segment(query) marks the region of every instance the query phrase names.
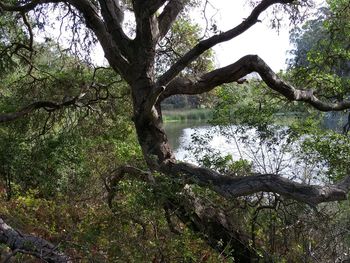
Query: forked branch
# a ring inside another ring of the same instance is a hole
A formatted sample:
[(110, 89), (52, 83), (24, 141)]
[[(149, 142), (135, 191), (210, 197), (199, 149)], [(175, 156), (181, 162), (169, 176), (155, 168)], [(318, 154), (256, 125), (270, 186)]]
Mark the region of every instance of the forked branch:
[[(127, 77), (127, 73), (130, 67), (129, 62), (123, 54), (122, 51), (124, 50), (123, 46), (127, 40), (125, 35), (120, 32), (119, 36), (125, 37), (125, 39), (120, 39), (116, 42), (111, 33), (107, 31), (106, 21), (103, 21), (100, 16), (99, 11), (95, 5), (91, 1), (85, 0), (69, 0), (67, 2), (74, 6), (84, 17), (86, 21), (86, 25), (94, 32), (100, 43), (105, 53), (105, 56), (109, 62), (113, 69), (122, 74), (124, 78), (128, 79)], [(117, 27), (117, 25), (113, 25)]]
[(132, 54), (130, 50), (131, 41), (128, 37), (123, 30), (122, 25), (124, 18), (124, 12), (123, 8), (118, 1), (112, 0), (99, 0), (100, 5), (101, 9), (101, 13), (106, 25), (107, 29), (110, 33), (113, 39), (119, 45), (120, 49), (124, 56), (131, 60)]
[(181, 58), (166, 71), (158, 80), (157, 85), (160, 86), (165, 86), (174, 78), (186, 67), (197, 58), (206, 51), (218, 44), (232, 39), (238, 36), (243, 33), (259, 21), (258, 18), (262, 12), (263, 12), (269, 7), (275, 4), (285, 4), (292, 3), (294, 0), (262, 0), (252, 11), (250, 15), (241, 23), (235, 27), (229, 30), (215, 35), (207, 39), (201, 41), (190, 50)]

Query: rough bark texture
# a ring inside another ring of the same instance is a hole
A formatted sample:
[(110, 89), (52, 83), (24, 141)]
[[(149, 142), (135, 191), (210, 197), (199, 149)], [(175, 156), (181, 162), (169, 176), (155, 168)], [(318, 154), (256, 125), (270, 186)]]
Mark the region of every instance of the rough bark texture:
[(67, 256), (62, 253), (58, 251), (57, 247), (43, 239), (39, 237), (36, 237), (31, 235), (23, 234), (17, 230), (14, 229), (10, 226), (4, 222), (2, 218), (0, 218), (0, 243), (6, 244), (10, 248), (15, 252), (18, 252), (34, 256), (46, 262), (55, 263), (64, 263), (73, 262)]

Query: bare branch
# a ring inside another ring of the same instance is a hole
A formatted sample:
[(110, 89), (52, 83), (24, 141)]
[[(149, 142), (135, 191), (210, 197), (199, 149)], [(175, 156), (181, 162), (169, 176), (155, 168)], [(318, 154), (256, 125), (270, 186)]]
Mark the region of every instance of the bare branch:
[(202, 54), (209, 49), (218, 44), (232, 39), (236, 37), (244, 32), (256, 23), (258, 22), (259, 15), (269, 7), (275, 4), (285, 4), (292, 3), (294, 0), (262, 0), (253, 10), (249, 16), (239, 25), (227, 31), (213, 36), (205, 40), (201, 41), (189, 51), (180, 59), (176, 63), (171, 66), (169, 70), (162, 75), (158, 80), (157, 85), (160, 86), (165, 86), (175, 77), (187, 66), (196, 59)]
[(15, 253), (19, 253), (28, 254), (34, 256), (47, 262), (54, 263), (65, 263), (72, 262), (69, 257), (58, 251), (56, 246), (41, 238), (31, 235), (23, 234), (13, 228), (5, 223), (1, 217), (0, 219), (0, 243), (5, 244), (13, 250), (12, 257)]
[(163, 11), (158, 18), (159, 28), (159, 39), (163, 38), (166, 35), (177, 16), (183, 9), (185, 5), (186, 0), (171, 0), (165, 7)]
[(47, 111), (51, 112), (60, 109), (64, 107), (75, 105), (82, 97), (84, 95), (80, 95), (68, 100), (61, 103), (57, 103), (49, 101), (38, 101), (31, 104), (27, 106), (16, 112), (10, 113), (1, 113), (0, 116), (0, 123), (13, 121), (14, 120), (18, 119), (27, 115), (33, 112), (38, 109), (44, 109)]
[(257, 72), (268, 86), (292, 101), (302, 101), (311, 105), (321, 111), (339, 111), (350, 108), (350, 101), (343, 101), (334, 103), (321, 101), (314, 95), (312, 90), (306, 90), (298, 89), (280, 79), (262, 59), (256, 55), (247, 55), (231, 65), (217, 69), (193, 80), (186, 78), (177, 78), (170, 82), (168, 86), (161, 96), (160, 101), (174, 94), (199, 94), (209, 91), (222, 84), (236, 81), (240, 81), (241, 78), (252, 72)]
[(195, 166), (187, 163), (180, 163), (176, 164), (171, 164), (171, 166), (164, 167), (169, 173), (169, 169), (174, 174), (182, 174), (188, 181), (204, 186), (209, 187), (225, 198), (233, 198), (248, 195), (259, 192), (270, 192), (277, 193), (286, 197), (312, 205), (316, 205), (325, 202), (338, 201), (347, 199), (347, 193), (350, 189), (350, 176), (339, 183), (334, 185), (327, 185), (323, 186), (319, 185), (309, 185), (295, 182), (281, 176), (273, 174), (259, 174), (241, 177), (237, 177), (222, 175), (212, 170)]

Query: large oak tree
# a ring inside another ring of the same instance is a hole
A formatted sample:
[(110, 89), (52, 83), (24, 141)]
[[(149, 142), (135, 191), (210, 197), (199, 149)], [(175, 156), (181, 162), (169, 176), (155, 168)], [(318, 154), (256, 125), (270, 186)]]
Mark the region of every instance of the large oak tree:
[[(215, 45), (234, 39), (258, 23), (260, 15), (269, 8), (280, 7), (296, 7), (302, 3), (292, 0), (261, 0), (256, 2), (249, 15), (239, 24), (224, 32), (218, 31), (211, 36), (200, 40), (180, 57), (160, 75), (154, 70), (157, 59), (157, 45), (164, 39), (179, 15), (191, 1), (181, 0), (134, 0), (129, 3), (116, 0), (29, 0), (27, 1), (0, 1), (0, 17), (14, 15), (21, 19), (26, 36), (22, 42), (15, 42), (10, 45), (14, 53), (23, 51), (31, 53), (35, 47), (33, 40), (35, 32), (33, 25), (46, 7), (54, 5), (56, 9), (66, 9), (68, 15), (76, 17), (76, 23), (83, 23), (98, 41), (111, 68), (126, 81), (131, 92), (133, 108), (133, 118), (139, 141), (149, 172), (144, 172), (132, 167), (122, 167), (115, 172), (109, 183), (109, 201), (113, 200), (113, 186), (127, 174), (140, 180), (146, 181), (152, 185), (157, 184), (157, 180), (152, 176), (152, 172), (159, 172), (164, 176), (181, 180), (182, 184), (195, 184), (209, 188), (224, 198), (230, 199), (259, 192), (271, 192), (315, 206), (320, 203), (346, 199), (350, 186), (350, 175), (334, 185), (309, 185), (293, 181), (279, 175), (267, 174), (258, 174), (241, 177), (234, 177), (216, 172), (212, 170), (177, 161), (170, 146), (162, 124), (161, 102), (168, 97), (181, 94), (188, 95), (200, 94), (208, 92), (225, 83), (238, 82), (247, 75), (253, 72), (258, 73), (267, 86), (291, 101), (299, 101), (307, 103), (321, 111), (340, 111), (350, 108), (350, 101), (319, 100), (312, 89), (297, 88), (279, 78), (259, 56), (248, 54), (232, 64), (197, 76), (186, 77), (183, 71)], [(188, 199), (180, 203), (174, 200), (165, 205), (173, 210), (182, 221), (191, 221), (193, 228), (203, 233), (209, 244), (215, 247), (219, 240), (230, 244), (235, 248), (235, 257), (242, 260), (257, 256), (248, 248), (245, 237), (237, 232), (219, 209), (212, 207), (204, 213), (197, 208), (206, 205), (193, 196), (190, 191), (185, 192)], [(69, 258), (58, 252), (54, 246), (41, 239), (19, 233), (0, 220), (0, 240), (16, 251), (32, 254), (49, 262), (67, 262)], [(0, 113), (0, 122), (8, 122), (26, 116), (39, 109), (52, 111), (79, 103), (82, 94), (59, 103), (51, 101), (35, 101), (14, 112)], [(132, 12), (135, 18), (134, 38), (130, 37), (123, 25), (124, 12)], [(187, 212), (192, 209), (197, 214), (195, 221)], [(30, 54), (23, 60), (30, 65)]]

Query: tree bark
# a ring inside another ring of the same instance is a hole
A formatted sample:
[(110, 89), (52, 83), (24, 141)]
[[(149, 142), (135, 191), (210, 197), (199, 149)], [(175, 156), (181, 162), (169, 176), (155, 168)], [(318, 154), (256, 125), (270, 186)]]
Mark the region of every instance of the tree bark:
[(2, 218), (0, 218), (0, 243), (6, 244), (14, 253), (18, 252), (34, 256), (46, 262), (53, 263), (66, 263), (73, 262), (69, 257), (58, 251), (57, 247), (45, 240), (39, 237), (36, 237), (32, 235), (24, 234), (19, 231), (14, 229), (10, 226), (4, 222)]

